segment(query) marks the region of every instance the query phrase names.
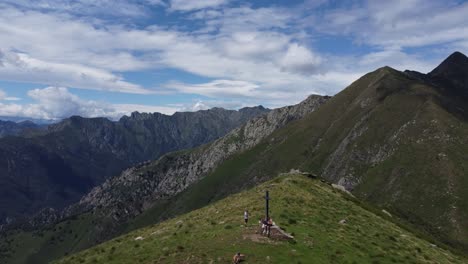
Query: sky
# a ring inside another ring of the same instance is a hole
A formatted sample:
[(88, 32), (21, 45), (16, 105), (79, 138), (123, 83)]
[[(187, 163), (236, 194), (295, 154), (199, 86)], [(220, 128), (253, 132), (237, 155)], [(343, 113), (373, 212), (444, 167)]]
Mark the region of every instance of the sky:
[(177, 111), (193, 111), (215, 107), (230, 109), (259, 105), (274, 108), (298, 103), (311, 94), (334, 95), (364, 74), (386, 65), (399, 70), (411, 69), (425, 73), (436, 67), (442, 60), (456, 50), (468, 55), (468, 1), (446, 0), (327, 1), (323, 0), (120, 0), (0, 0), (0, 116), (17, 116), (30, 118), (59, 120), (74, 115), (89, 117), (103, 116), (115, 120), (134, 111), (171, 114)]

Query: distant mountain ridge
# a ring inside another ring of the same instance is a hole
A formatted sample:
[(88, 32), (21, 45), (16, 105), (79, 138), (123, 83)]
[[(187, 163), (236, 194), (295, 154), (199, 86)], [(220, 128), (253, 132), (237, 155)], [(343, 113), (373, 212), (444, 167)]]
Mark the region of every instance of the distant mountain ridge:
[(15, 122), (11, 121), (6, 121), (0, 120), (0, 138), (4, 137), (5, 136), (14, 136), (19, 135), (25, 131), (27, 130), (34, 129), (40, 127), (40, 126), (30, 121)]
[(62, 120), (43, 119), (34, 118), (17, 116), (0, 116), (0, 120), (7, 121), (11, 121), (17, 123), (19, 123), (28, 121), (34, 123), (38, 125), (47, 125), (60, 122)]
[(270, 111), (261, 106), (244, 108), (237, 111), (218, 108), (194, 112), (176, 113), (170, 116), (157, 113), (149, 114), (135, 112), (130, 117), (124, 116), (117, 123), (104, 118), (84, 118), (76, 116), (68, 118), (56, 124), (49, 125), (46, 130), (38, 130), (23, 137), (6, 137), (0, 139), (0, 222), (31, 214), (45, 207), (61, 208), (77, 200), (92, 187), (102, 182), (108, 177), (118, 174), (124, 169), (139, 162), (157, 158), (166, 152), (198, 146), (218, 138), (251, 118)]

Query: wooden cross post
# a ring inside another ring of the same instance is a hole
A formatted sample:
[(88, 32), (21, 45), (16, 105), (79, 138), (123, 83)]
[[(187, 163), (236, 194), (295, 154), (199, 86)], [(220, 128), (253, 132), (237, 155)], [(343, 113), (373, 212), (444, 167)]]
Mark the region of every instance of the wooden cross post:
[(265, 210), (266, 208), (266, 220), (270, 219), (269, 218), (269, 198), (270, 200), (269, 196), (269, 192), (267, 189), (265, 197), (266, 205)]

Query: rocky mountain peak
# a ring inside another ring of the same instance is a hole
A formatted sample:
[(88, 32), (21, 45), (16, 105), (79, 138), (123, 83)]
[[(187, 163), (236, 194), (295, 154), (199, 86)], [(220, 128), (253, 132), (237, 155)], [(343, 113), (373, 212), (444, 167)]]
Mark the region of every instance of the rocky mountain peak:
[(442, 62), (442, 63), (428, 74), (432, 77), (443, 77), (447, 78), (456, 77), (457, 79), (461, 77), (465, 79), (468, 78), (468, 58), (462, 53), (457, 51), (453, 53)]
[(450, 93), (467, 98), (468, 98), (468, 59), (465, 55), (460, 52), (454, 52), (441, 63), (441, 64), (428, 74), (431, 79), (440, 86), (447, 88), (449, 88)]

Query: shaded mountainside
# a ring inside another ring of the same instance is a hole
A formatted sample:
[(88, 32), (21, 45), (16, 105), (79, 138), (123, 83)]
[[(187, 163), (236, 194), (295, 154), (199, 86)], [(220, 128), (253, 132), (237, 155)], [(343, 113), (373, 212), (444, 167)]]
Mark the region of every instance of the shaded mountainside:
[(155, 159), (164, 154), (171, 151), (198, 146), (216, 139), (255, 116), (266, 113), (270, 110), (261, 107), (244, 108), (238, 111), (226, 110), (219, 108), (195, 112), (179, 113), (169, 116), (157, 113), (149, 114), (134, 113), (129, 117), (125, 116), (115, 123), (104, 118), (84, 118), (75, 116), (49, 126), (46, 130), (39, 130), (29, 133), (27, 137), (7, 137), (0, 139), (0, 218), (2, 222), (33, 213), (44, 207), (60, 208), (76, 201), (89, 190), (109, 177), (118, 174), (124, 169), (144, 160)]
[[(247, 191), (234, 195), (203, 208), (161, 223), (134, 231), (90, 249), (65, 258), (55, 263), (231, 263), (233, 254), (240, 252), (246, 256), (244, 263), (429, 263), (466, 263), (467, 259), (453, 254), (421, 238), (391, 222), (392, 218), (382, 213), (376, 214), (365, 209), (354, 199), (322, 182), (299, 175), (282, 176)], [(269, 189), (272, 196), (271, 205), (271, 214), (276, 224), (294, 236), (292, 241), (273, 233), (272, 238), (260, 235), (257, 220), (264, 215), (264, 189)], [(249, 210), (251, 220), (246, 227), (243, 222), (242, 213), (245, 209)], [(63, 224), (64, 228), (73, 222)]]
[[(20, 237), (32, 237), (30, 247), (35, 248), (33, 252), (23, 253), (20, 257), (28, 257), (38, 263), (44, 263), (68, 253), (75, 252), (96, 244), (123, 232), (132, 227), (133, 218), (156, 204), (166, 201), (206, 175), (228, 158), (254, 146), (277, 129), (314, 111), (330, 97), (317, 96), (313, 95), (297, 105), (275, 109), (264, 115), (251, 119), (243, 125), (233, 130), (225, 136), (209, 144), (190, 150), (186, 150), (167, 154), (155, 161), (142, 163), (125, 171), (121, 175), (109, 179), (82, 198), (80, 202), (67, 208), (63, 212), (47, 210), (42, 212), (29, 221), (33, 231), (25, 232), (24, 226), (22, 231), (10, 231), (1, 241), (10, 241), (12, 233), (20, 232)], [(60, 236), (64, 232), (70, 232), (74, 235), (62, 240), (59, 247), (50, 238)], [(0, 260), (7, 262), (20, 263), (14, 261), (18, 256), (5, 254)], [(74, 226), (65, 229), (59, 228), (62, 224), (74, 218)], [(50, 231), (51, 237), (39, 236), (45, 229)], [(0, 252), (8, 251), (8, 247), (0, 248)], [(59, 223), (50, 227), (43, 224), (52, 224), (59, 221)]]

